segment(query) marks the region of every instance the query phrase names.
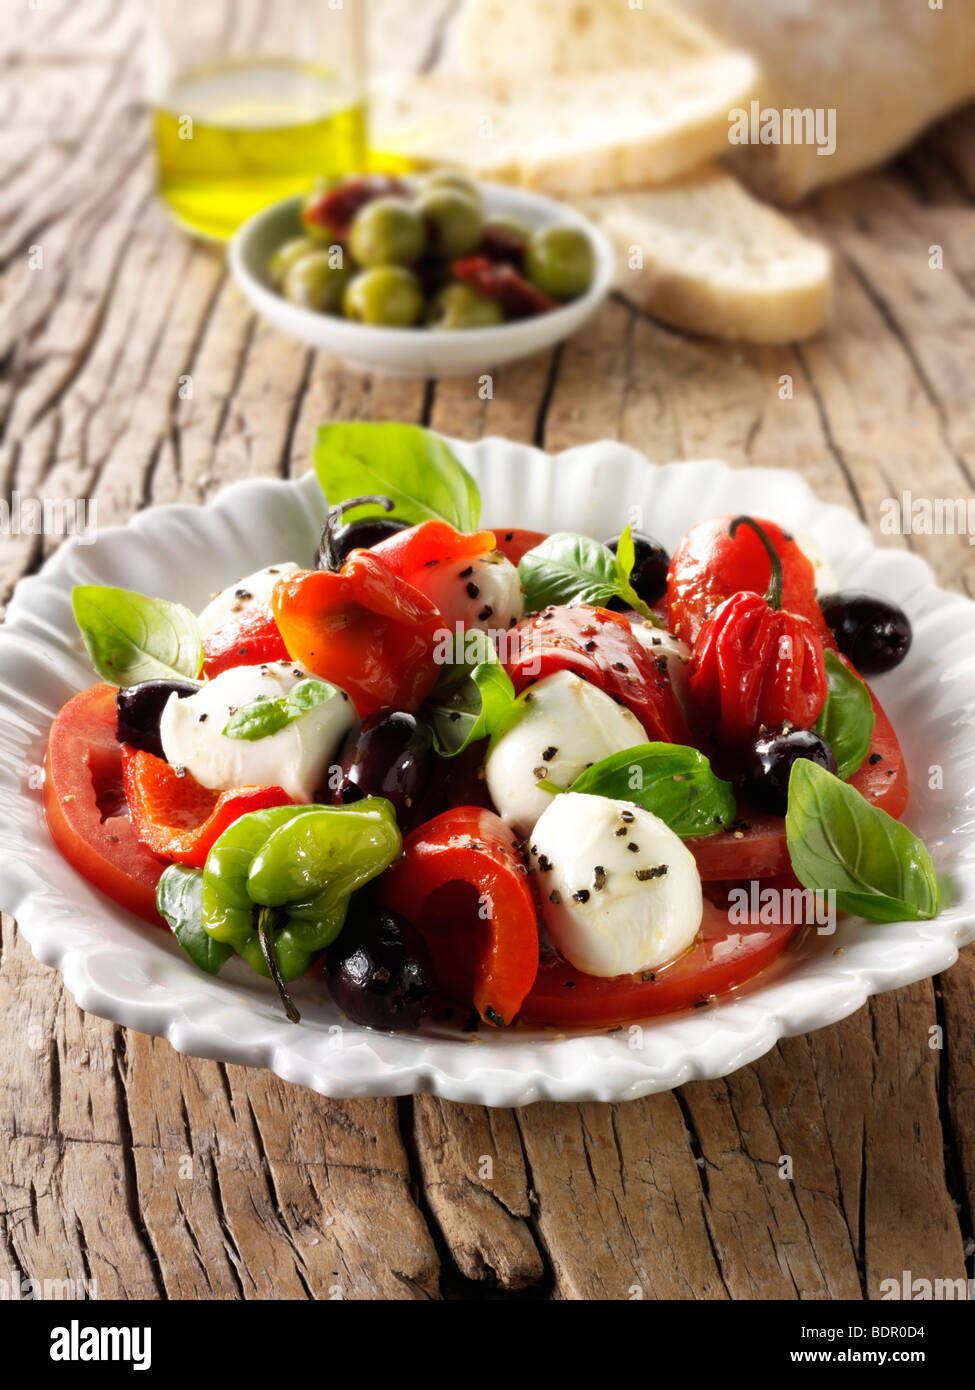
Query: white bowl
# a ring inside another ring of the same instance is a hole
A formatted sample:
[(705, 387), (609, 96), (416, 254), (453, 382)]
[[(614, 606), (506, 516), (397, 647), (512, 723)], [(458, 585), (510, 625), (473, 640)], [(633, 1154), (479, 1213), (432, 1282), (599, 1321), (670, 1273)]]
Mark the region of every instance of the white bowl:
[[(325, 502), (312, 474), (296, 482), (261, 480), (234, 484), (209, 507), (165, 506), (141, 513), (127, 527), (107, 529), (90, 547), (67, 541), (39, 574), (18, 584), (0, 640), (0, 907), (13, 913), (39, 960), (58, 968), (81, 1007), (135, 1029), (166, 1037), (181, 1052), (264, 1067), (333, 1097), (430, 1091), (457, 1101), (509, 1106), (539, 1100), (626, 1099), (730, 1072), (766, 1052), (779, 1038), (827, 1025), (855, 1011), (869, 995), (926, 977), (953, 964), (960, 945), (975, 938), (975, 604), (937, 588), (925, 563), (906, 552), (874, 549), (866, 529), (845, 510), (819, 502), (795, 473), (758, 469), (734, 471), (715, 461), (652, 466), (638, 452), (615, 443), (592, 444), (551, 457), (527, 446), (490, 439), (452, 446), (481, 486), (484, 523), (611, 535), (638, 505), (649, 529), (671, 547), (690, 525), (711, 515), (750, 510), (801, 530), (819, 544), (840, 583), (880, 590), (905, 606), (914, 625), (914, 646), (904, 667), (875, 683), (902, 739), (912, 776), (911, 824), (928, 842), (938, 868), (953, 878), (952, 898), (937, 920), (874, 925), (843, 918), (835, 936), (813, 936), (742, 990), (707, 1009), (650, 1020), (637, 1030), (595, 1030), (566, 1037), (538, 1030), (480, 1031), (476, 1042), (438, 1027), (418, 1035), (386, 1034), (355, 1028), (309, 984), (296, 987), (304, 1022), (296, 1028), (285, 1020), (269, 984), (233, 961), (217, 979), (195, 970), (168, 934), (140, 922), (92, 889), (61, 857), (47, 835), (36, 778), (51, 718), (67, 698), (94, 679), (72, 621), (68, 596), (73, 583), (125, 584), (200, 608), (212, 590), (274, 561), (313, 555)], [(943, 768), (944, 790), (929, 789), (931, 764)]]
[(546, 349), (572, 334), (589, 318), (611, 289), (614, 275), (614, 253), (604, 234), (574, 209), (534, 194), (492, 183), (480, 183), (487, 217), (516, 216), (534, 228), (552, 225), (568, 225), (582, 229), (594, 246), (596, 263), (592, 286), (583, 296), (547, 314), (486, 328), (452, 331), (421, 328), (390, 328), (367, 326), (291, 304), (271, 287), (266, 270), (271, 253), (288, 238), (299, 234), (300, 195), (280, 201), (252, 217), (239, 228), (229, 246), (229, 263), (233, 276), (254, 308), (280, 331), (364, 369), (411, 377), (440, 377), (483, 374), (507, 362)]

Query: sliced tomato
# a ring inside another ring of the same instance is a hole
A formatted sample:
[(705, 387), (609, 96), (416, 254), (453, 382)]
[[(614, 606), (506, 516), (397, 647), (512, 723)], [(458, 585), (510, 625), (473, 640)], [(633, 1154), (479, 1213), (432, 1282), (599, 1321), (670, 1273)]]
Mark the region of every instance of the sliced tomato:
[(188, 773), (179, 776), (170, 764), (150, 753), (122, 746), (122, 762), (125, 794), (133, 825), (140, 841), (156, 854), (192, 867), (202, 868), (210, 848), (223, 831), (242, 815), (269, 807), (292, 804), (292, 798), (279, 786), (249, 786), (221, 792), (204, 788)]
[(204, 673), (211, 680), (223, 671), (237, 666), (262, 664), (289, 660), (290, 656), (270, 608), (256, 612), (252, 611), (242, 621), (230, 621), (204, 639)]
[(511, 563), (517, 566), (525, 553), (541, 544), (547, 537), (548, 533), (522, 528), (495, 528), (496, 548), (501, 551)]
[[(700, 875), (706, 881), (740, 878), (769, 878), (789, 873), (791, 869), (783, 818), (754, 810), (740, 804), (736, 823), (727, 830), (706, 838), (687, 842), (695, 857)], [(908, 801), (909, 785), (905, 761), (893, 727), (876, 697), (871, 690), (876, 719), (870, 754), (849, 781), (870, 803), (879, 807), (895, 818), (902, 817)]]
[(701, 932), (696, 944), (683, 955), (645, 977), (641, 974), (604, 978), (586, 975), (576, 970), (551, 948), (543, 952), (534, 986), (524, 1002), (520, 1017), (524, 1024), (537, 1027), (573, 1028), (613, 1026), (708, 1004), (711, 999), (745, 983), (781, 955), (799, 930), (799, 926), (730, 923), (726, 908), (705, 901)]
[(44, 810), (52, 838), (62, 854), (82, 876), (119, 904), (156, 926), (166, 926), (155, 909), (155, 892), (164, 864), (140, 842), (130, 819), (124, 794), (121, 747), (116, 738), (116, 687), (100, 684), (78, 694), (63, 707), (51, 727), (45, 765)]
[(649, 740), (688, 744), (693, 741), (683, 713), (672, 688), (668, 672), (659, 670), (656, 662), (635, 637), (624, 614), (585, 605), (553, 606), (519, 624), (512, 632), (510, 644), (511, 658), (505, 665), (518, 693), (537, 680), (560, 669), (571, 669), (627, 707), (641, 721)]
[(405, 841), (403, 857), (383, 876), (379, 897), (383, 904), (400, 912), (422, 934), (431, 952), (440, 989), (453, 999), (474, 1004), (483, 1020), (496, 1025), (511, 1024), (534, 980), (538, 964), (538, 932), (534, 900), (513, 834), (493, 812), (476, 806), (460, 806), (447, 811), (417, 828)]

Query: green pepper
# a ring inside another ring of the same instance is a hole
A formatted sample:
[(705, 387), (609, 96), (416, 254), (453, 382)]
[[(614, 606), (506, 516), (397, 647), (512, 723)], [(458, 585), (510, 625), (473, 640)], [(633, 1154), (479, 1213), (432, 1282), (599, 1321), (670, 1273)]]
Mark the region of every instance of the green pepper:
[(342, 928), (351, 894), (382, 872), (400, 855), (402, 844), (392, 805), (383, 798), (371, 797), (341, 808), (312, 805), (275, 807), (243, 815), (220, 836), (209, 852), (203, 874), (202, 926), (213, 939), (231, 946), (257, 973), (274, 978), (290, 1018), (297, 1022), (297, 1013), (283, 984), (303, 974), (315, 956), (333, 941)]

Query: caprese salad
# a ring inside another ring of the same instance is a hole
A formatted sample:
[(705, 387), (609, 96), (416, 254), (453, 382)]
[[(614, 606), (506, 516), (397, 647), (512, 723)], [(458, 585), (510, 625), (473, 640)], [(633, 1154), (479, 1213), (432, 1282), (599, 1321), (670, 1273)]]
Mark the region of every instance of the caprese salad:
[(285, 556), (266, 544), (273, 563), (229, 583), (197, 616), (180, 604), (116, 588), (83, 585), (72, 592), (75, 618), (100, 682), (71, 699), (52, 723), (43, 798), (51, 834), (66, 859), (97, 888), (153, 925), (167, 927), (198, 968), (216, 974), (234, 954), (275, 983), (289, 1019), (299, 1021), (288, 983), (311, 972), (351, 1020), (372, 1027), (414, 1030), (428, 1013), (461, 1026), (609, 1027), (707, 1003), (753, 978), (790, 947), (803, 921), (776, 908), (785, 896), (818, 895), (875, 923), (936, 915), (940, 893), (928, 850), (900, 820), (909, 796), (904, 760), (894, 730), (864, 678), (896, 666), (912, 644), (907, 616), (884, 598), (854, 591), (818, 597), (815, 566), (795, 538), (767, 517), (718, 516), (692, 527), (670, 554), (641, 527), (606, 540), (480, 525), (478, 488), (441, 438), (415, 425), (336, 423), (319, 430), (314, 462), (329, 505), (316, 554)]

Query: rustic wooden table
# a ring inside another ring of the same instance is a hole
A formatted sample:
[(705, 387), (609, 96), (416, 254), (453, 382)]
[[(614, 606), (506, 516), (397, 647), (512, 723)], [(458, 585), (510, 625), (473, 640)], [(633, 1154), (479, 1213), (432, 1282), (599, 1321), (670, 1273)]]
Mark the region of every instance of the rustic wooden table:
[[(975, 1202), (975, 952), (941, 978), (878, 997), (843, 1023), (784, 1043), (734, 1076), (627, 1104), (542, 1104), (513, 1111), (449, 1104), (429, 1097), (333, 1102), (259, 1072), (178, 1056), (169, 1045), (83, 1014), (5, 918), (0, 959), (0, 1275), (94, 1280), (101, 1298), (465, 1298), (525, 1293), (552, 1299), (877, 1297), (883, 1277), (971, 1277)], [(838, 296), (834, 325), (822, 339), (799, 348), (743, 349), (678, 336), (615, 301), (565, 348), (498, 372), (493, 400), (481, 401), (471, 380), (438, 383), (362, 377), (277, 335), (255, 319), (228, 278), (222, 254), (178, 232), (154, 202), (133, 3), (45, 3), (8, 23), (0, 85), (1, 477), (24, 496), (96, 497), (102, 525), (159, 501), (204, 501), (230, 478), (303, 473), (314, 426), (332, 417), (415, 420), (466, 438), (493, 432), (557, 449), (602, 437), (623, 438), (657, 459), (718, 456), (737, 466), (782, 465), (802, 471), (822, 497), (850, 506), (877, 532), (881, 499), (909, 485), (946, 498), (972, 494), (975, 462), (975, 108), (947, 120), (893, 167), (821, 194), (802, 216), (836, 251)], [(961, 538), (910, 539), (947, 585), (973, 591), (972, 551)], [(53, 539), (0, 537), (0, 600), (44, 559)], [(791, 1182), (778, 1175), (781, 1154), (793, 1157)], [(932, 246), (943, 247), (943, 270), (928, 268)]]

